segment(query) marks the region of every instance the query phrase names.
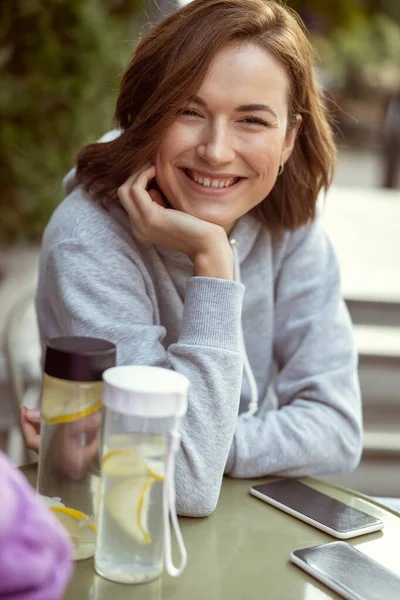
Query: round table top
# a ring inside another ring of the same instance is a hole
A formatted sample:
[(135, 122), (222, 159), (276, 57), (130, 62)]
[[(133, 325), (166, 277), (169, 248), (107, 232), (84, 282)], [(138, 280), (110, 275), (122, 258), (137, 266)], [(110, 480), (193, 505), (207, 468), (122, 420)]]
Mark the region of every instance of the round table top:
[[(336, 541), (331, 536), (251, 496), (248, 491), (253, 484), (274, 480), (268, 477), (261, 480), (239, 480), (224, 478), (217, 510), (210, 517), (203, 519), (180, 518), (180, 523), (188, 554), (188, 564), (184, 573), (176, 579), (166, 575), (152, 583), (141, 585), (130, 585), (108, 582), (94, 572), (93, 558), (75, 563), (75, 571), (65, 595), (64, 600), (219, 600), (245, 600), (254, 599), (283, 600), (321, 600), (340, 597), (288, 561), (290, 554), (295, 549)], [(360, 536), (347, 541), (400, 576), (399, 546), (400, 542), (400, 514), (357, 492), (337, 487), (313, 478), (301, 478), (300, 481), (352, 506), (380, 518), (385, 522), (383, 531)], [(36, 465), (21, 467), (33, 486), (36, 480)]]

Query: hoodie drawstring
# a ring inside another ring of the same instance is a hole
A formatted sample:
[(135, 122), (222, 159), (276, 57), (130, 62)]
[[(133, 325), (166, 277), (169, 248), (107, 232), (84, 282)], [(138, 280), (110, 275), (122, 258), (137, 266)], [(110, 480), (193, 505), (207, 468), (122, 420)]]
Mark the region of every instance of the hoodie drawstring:
[[(242, 320), (240, 323), (240, 342), (244, 365), (244, 372), (247, 378), (250, 390), (250, 401), (247, 412), (242, 415), (246, 417), (251, 417), (258, 411), (258, 393), (257, 384), (248, 359), (244, 339)], [(234, 281), (240, 283), (241, 283), (240, 265), (238, 251), (239, 242), (233, 238), (230, 242), (234, 258)]]

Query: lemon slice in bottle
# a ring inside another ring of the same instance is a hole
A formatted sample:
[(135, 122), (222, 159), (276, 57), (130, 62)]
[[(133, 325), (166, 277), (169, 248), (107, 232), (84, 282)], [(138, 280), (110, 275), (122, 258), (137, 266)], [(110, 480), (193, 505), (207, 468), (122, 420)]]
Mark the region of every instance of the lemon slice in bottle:
[(102, 474), (113, 477), (129, 477), (142, 476), (146, 475), (146, 469), (140, 454), (136, 449), (118, 449), (114, 450), (111, 450), (104, 455), (102, 461)]
[(155, 480), (154, 478), (146, 476), (128, 479), (116, 484), (105, 496), (105, 504), (110, 513), (123, 531), (141, 545), (148, 544), (152, 541), (148, 529), (148, 513), (151, 487)]
[(111, 450), (104, 455), (102, 461), (102, 474), (113, 477), (131, 477), (149, 475), (153, 478), (159, 481), (164, 481), (165, 475), (165, 468), (164, 461), (159, 459), (159, 450), (157, 453), (158, 459), (147, 457), (148, 452), (146, 452), (146, 458), (142, 459), (142, 453), (135, 449), (121, 449)]
[(146, 459), (144, 462), (144, 467), (147, 473), (153, 478), (158, 481), (164, 481), (165, 477), (165, 466), (163, 461), (150, 459)]
[(46, 375), (43, 382), (43, 394), (44, 402), (42, 406), (42, 418), (46, 424), (54, 424), (70, 422), (87, 416), (97, 411), (102, 407), (102, 403), (99, 399), (102, 395), (102, 382), (77, 382), (75, 388), (70, 381), (61, 381), (50, 376)]
[(63, 506), (54, 506), (48, 507), (64, 527), (66, 530), (74, 546), (74, 556), (75, 560), (85, 559), (94, 555), (96, 542), (97, 528), (94, 522), (85, 514), (80, 511)]
[(152, 477), (159, 481), (164, 481), (165, 475), (165, 466), (166, 440), (161, 436), (154, 436), (154, 437), (151, 443), (142, 444), (141, 447), (142, 454), (144, 458), (144, 466), (147, 473)]

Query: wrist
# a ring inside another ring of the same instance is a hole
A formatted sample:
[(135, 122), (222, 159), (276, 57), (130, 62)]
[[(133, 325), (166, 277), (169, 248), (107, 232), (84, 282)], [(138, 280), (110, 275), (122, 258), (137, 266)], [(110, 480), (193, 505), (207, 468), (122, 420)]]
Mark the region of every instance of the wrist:
[(234, 280), (234, 260), (232, 251), (228, 242), (225, 247), (216, 247), (215, 249), (205, 252), (198, 253), (194, 259), (194, 276), (214, 277), (216, 278), (230, 280)]

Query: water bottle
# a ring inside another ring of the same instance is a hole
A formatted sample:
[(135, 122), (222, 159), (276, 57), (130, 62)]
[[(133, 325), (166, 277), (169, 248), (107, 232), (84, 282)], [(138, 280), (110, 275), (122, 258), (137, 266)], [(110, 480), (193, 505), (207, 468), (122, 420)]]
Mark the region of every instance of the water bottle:
[(37, 490), (42, 499), (65, 527), (73, 543), (76, 560), (87, 558), (94, 555), (97, 531), (95, 514), (98, 502), (100, 475), (99, 463), (102, 416), (103, 371), (116, 364), (116, 345), (102, 339), (83, 337), (58, 337), (49, 341), (46, 346), (41, 404), (42, 415)]
[[(186, 564), (186, 552), (180, 531), (175, 506), (174, 469), (176, 451), (179, 446), (179, 432), (180, 420), (186, 412), (188, 381), (184, 375), (163, 368), (139, 366), (120, 366), (108, 370), (103, 374), (104, 384), (103, 402), (105, 407), (101, 470), (101, 485), (98, 524), (98, 537), (95, 558), (95, 569), (99, 575), (112, 581), (127, 583), (140, 583), (152, 581), (161, 575), (164, 564), (169, 574), (176, 576), (182, 572)], [(172, 564), (170, 524), (175, 530), (181, 555), (181, 565), (177, 568)]]

